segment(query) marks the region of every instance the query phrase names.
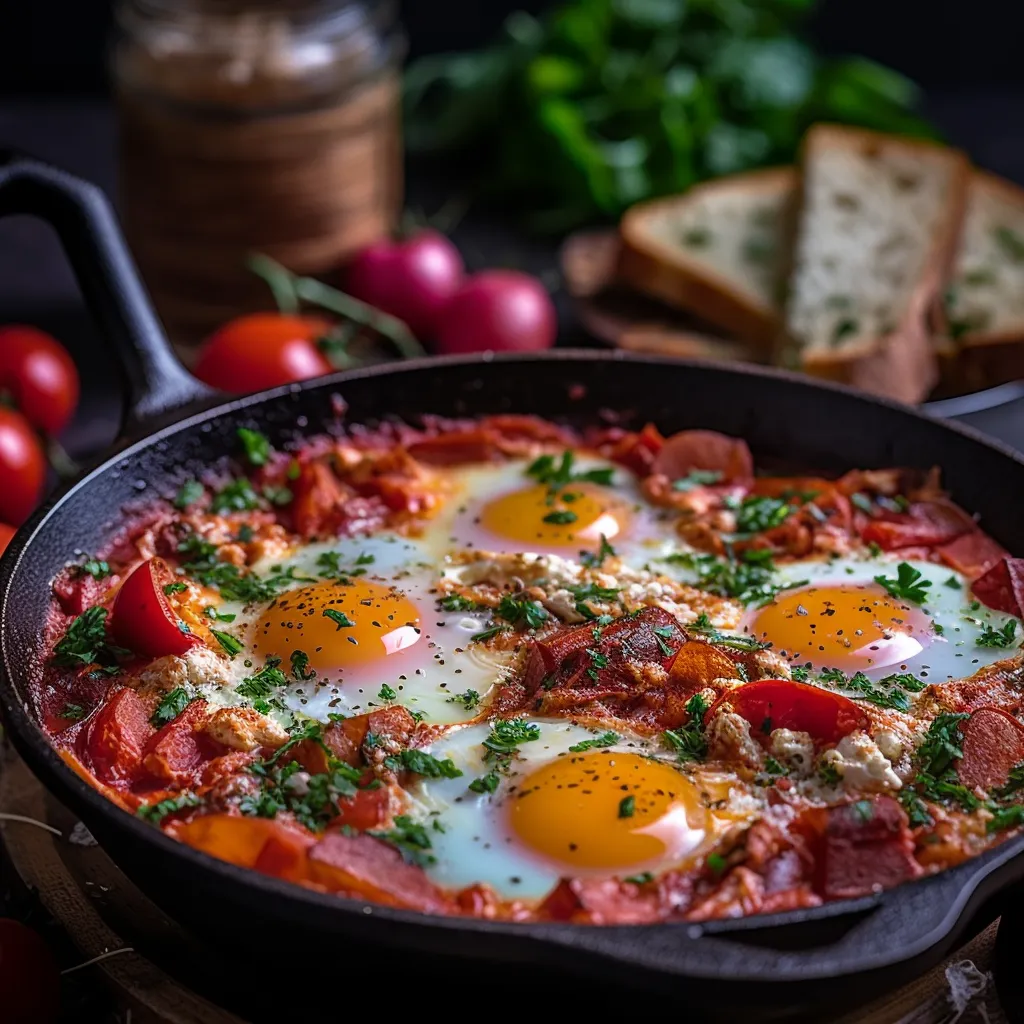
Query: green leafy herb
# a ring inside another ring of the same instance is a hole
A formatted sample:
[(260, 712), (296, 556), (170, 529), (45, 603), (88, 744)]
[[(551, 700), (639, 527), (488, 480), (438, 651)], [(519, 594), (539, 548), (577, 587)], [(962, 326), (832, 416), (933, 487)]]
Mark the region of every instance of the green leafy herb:
[(458, 769), (450, 758), (440, 759), (424, 751), (417, 749), (405, 749), (399, 755), (386, 758), (384, 764), (393, 771), (407, 770), (429, 778), (456, 778), (462, 776), (462, 771)]
[(264, 485), (261, 491), (262, 496), (272, 505), (276, 507), (282, 507), (286, 506), (292, 502), (294, 496), (292, 491), (288, 487), (269, 485)]
[(436, 862), (436, 857), (429, 852), (432, 848), (431, 840), (426, 829), (412, 820), (408, 815), (397, 815), (394, 820), (394, 827), (387, 831), (371, 831), (369, 834), (388, 843), (396, 848), (407, 862), (422, 867), (430, 866)]
[(956, 577), (951, 575), (944, 581), (944, 585), (952, 589), (962, 589), (962, 584)]
[(222, 613), (212, 606), (206, 606), (204, 609), (204, 615), (212, 620), (229, 623), (235, 621), (236, 615), (232, 613)]
[(715, 645), (743, 652), (753, 652), (770, 648), (772, 643), (759, 641), (752, 637), (744, 635), (734, 635), (722, 633), (713, 626), (706, 613), (702, 613), (695, 621), (687, 625), (687, 629), (702, 636)]
[(578, 518), (577, 514), (570, 510), (556, 510), (543, 516), (543, 522), (555, 525), (568, 525), (576, 522)]
[(905, 712), (909, 711), (910, 703), (907, 691), (918, 692), (926, 685), (909, 674), (897, 674), (888, 676), (879, 681), (877, 686), (861, 671), (848, 678), (840, 669), (826, 668), (819, 675), (820, 681), (843, 688), (856, 698), (872, 703), (879, 707)]
[(244, 449), (245, 455), (249, 463), (255, 467), (265, 466), (270, 457), (272, 450), (269, 440), (265, 435), (257, 431), (245, 428), (239, 428), (237, 432), (238, 437)]
[(767, 756), (764, 763), (764, 770), (766, 774), (774, 776), (779, 776), (788, 774), (788, 769), (773, 757)]
[(618, 818), (629, 818), (634, 816), (636, 803), (634, 795), (628, 795), (620, 800), (618, 807)]
[(515, 625), (523, 625), (527, 628), (535, 629), (543, 625), (548, 618), (548, 613), (543, 607), (533, 600), (515, 597), (507, 594), (503, 596), (495, 612), (497, 616)]
[(440, 599), (439, 605), (443, 610), (450, 611), (467, 611), (467, 612), (483, 610), (485, 607), (477, 602), (456, 593), (451, 593)]
[(185, 482), (179, 489), (173, 501), (174, 506), (180, 510), (184, 510), (197, 503), (204, 497), (205, 489), (199, 481), (192, 479)]
[(1001, 798), (1005, 798), (1018, 791), (1024, 788), (1024, 762), (1019, 762), (1011, 768), (1007, 782), (997, 791), (996, 795)]
[(81, 705), (69, 702), (64, 705), (60, 716), (66, 719), (75, 721), (80, 720), (85, 717), (87, 713), (85, 708)]
[(211, 633), (225, 652), (232, 658), (233, 658), (244, 649), (244, 644), (235, 637), (230, 634), (211, 628)]
[(164, 694), (149, 720), (154, 727), (159, 728), (174, 720), (183, 712), (187, 705), (197, 698), (197, 694), (192, 689), (184, 687), (176, 687)]
[(590, 568), (596, 568), (602, 565), (607, 557), (616, 557), (616, 551), (610, 544), (604, 534), (600, 534), (600, 546), (596, 553), (584, 551), (580, 553), (580, 561), (583, 566)]
[(643, 872), (636, 875), (628, 876), (623, 879), (625, 882), (637, 885), (642, 885), (647, 884), (654, 880), (654, 875), (650, 872)]
[(975, 642), (977, 647), (1000, 648), (1008, 648), (1015, 642), (1017, 625), (1016, 620), (1009, 620), (997, 630), (991, 626), (986, 626), (982, 633), (977, 637)]
[(155, 804), (140, 806), (136, 813), (138, 817), (154, 825), (159, 825), (168, 815), (202, 805), (202, 800), (193, 793), (185, 791), (174, 797), (167, 798)]
[(214, 495), (211, 505), (211, 510), (216, 513), (234, 512), (252, 510), (258, 508), (261, 500), (252, 487), (251, 482), (246, 478), (240, 478), (230, 482)]
[(618, 741), (619, 735), (613, 731), (605, 731), (597, 736), (577, 743), (569, 747), (569, 751), (575, 753), (583, 752), (590, 749), (607, 747)]
[(165, 595), (170, 596), (176, 593), (186, 592), (189, 589), (187, 584), (183, 582), (174, 582), (164, 585), (163, 590)]
[(621, 588), (609, 588), (591, 583), (566, 588), (575, 599), (575, 610), (589, 620), (597, 617), (594, 611), (587, 605), (590, 601), (604, 603), (618, 600)]
[(676, 754), (680, 761), (702, 761), (707, 752), (707, 743), (704, 726), (704, 717), (710, 706), (699, 693), (691, 697), (685, 706), (689, 719), (684, 725), (674, 730), (667, 730), (662, 733), (663, 740)]
[(483, 794), (490, 794), (495, 792), (499, 788), (501, 776), (497, 770), (491, 770), (486, 774), (471, 781), (468, 786), (471, 791)]
[[(287, 684), (287, 678), (279, 667), (281, 659), (274, 657), (268, 657), (263, 668), (251, 676), (247, 677), (235, 688), (235, 692), (250, 701), (255, 709), (265, 714), (276, 708), (280, 711), (284, 706), (274, 695), (276, 691)], [(286, 748), (282, 746), (277, 753), (280, 754)]]
[(862, 493), (856, 492), (850, 496), (850, 500), (854, 507), (869, 515), (873, 515), (875, 510), (874, 506), (870, 498)]
[(736, 517), (736, 533), (748, 535), (772, 529), (782, 524), (795, 510), (794, 506), (776, 498), (751, 496), (738, 503), (727, 502), (726, 507), (734, 509)]
[(553, 455), (542, 455), (527, 467), (526, 473), (542, 484), (546, 485), (551, 492), (558, 492), (571, 483), (587, 482), (608, 486), (613, 483), (614, 469), (610, 467), (593, 469), (580, 472), (574, 472), (574, 454), (567, 449), (557, 461)]
[(675, 491), (682, 492), (690, 492), (698, 487), (709, 486), (719, 483), (723, 478), (723, 472), (715, 470), (693, 470), (685, 476), (674, 481), (672, 486)]
[(899, 800), (908, 816), (910, 827), (926, 826), (932, 824), (933, 820), (923, 799), (913, 788), (906, 786), (899, 792)]
[(836, 767), (830, 763), (824, 763), (819, 766), (818, 775), (821, 780), (825, 785), (834, 786), (838, 785), (841, 781), (842, 777)]
[(540, 738), (540, 727), (521, 718), (509, 718), (492, 721), (490, 735), (482, 742), (487, 752), (484, 757), (491, 758), (497, 755), (518, 755), (520, 743), (534, 741)]
[(987, 832), (995, 832), (1024, 825), (1024, 804), (1015, 804), (1008, 807), (998, 808), (993, 811), (993, 815), (987, 825)]
[(60, 640), (55, 644), (53, 662), (58, 665), (68, 667), (79, 667), (94, 664), (110, 667), (114, 666), (118, 657), (127, 656), (132, 652), (111, 643), (106, 630), (107, 609), (96, 605), (73, 619)]
[(294, 678), (301, 681), (306, 681), (315, 678), (317, 674), (315, 669), (309, 668), (309, 658), (306, 652), (297, 649), (292, 651), (290, 658), (291, 673)]
[(994, 238), (1006, 257), (1016, 263), (1024, 262), (1024, 237), (1015, 231), (1005, 226), (999, 226), (994, 229)]
[(327, 608), (322, 611), (322, 616), (330, 619), (336, 623), (336, 631), (345, 628), (355, 627), (355, 623), (343, 612), (336, 609)]
[(480, 695), (476, 690), (468, 689), (462, 693), (456, 694), (447, 698), (445, 702), (454, 703), (461, 703), (466, 710), (474, 710), (479, 704), (481, 699)]
[(874, 581), (883, 587), (891, 596), (918, 604), (924, 603), (928, 596), (927, 590), (932, 586), (931, 580), (922, 579), (922, 573), (907, 562), (901, 562), (897, 567), (897, 578), (893, 579), (882, 575), (875, 576)]
[(98, 559), (94, 557), (89, 557), (81, 564), (74, 567), (74, 571), (80, 575), (88, 575), (98, 580), (108, 577), (111, 573), (110, 567), (107, 561)]
[(490, 627), (482, 631), (471, 636), (469, 641), (480, 643), (487, 641), (502, 633), (509, 631), (510, 627), (504, 624), (499, 624)]
[(722, 855), (715, 853), (711, 853), (706, 857), (705, 862), (706, 866), (713, 874), (718, 875), (723, 873), (727, 866), (727, 861)]
[(394, 701), (397, 697), (397, 691), (387, 684), (382, 684), (382, 685), (378, 693), (378, 699), (387, 702)]

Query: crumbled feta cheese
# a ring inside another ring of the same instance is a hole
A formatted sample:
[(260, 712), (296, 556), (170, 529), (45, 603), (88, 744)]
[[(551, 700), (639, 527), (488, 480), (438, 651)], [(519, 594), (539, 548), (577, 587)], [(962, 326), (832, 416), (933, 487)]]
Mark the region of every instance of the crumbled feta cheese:
[(203, 726), (205, 732), (213, 739), (233, 749), (249, 752), (263, 746), (275, 748), (282, 746), (288, 739), (288, 733), (273, 720), (252, 708), (242, 707), (229, 707), (215, 710)]
[(834, 767), (841, 777), (845, 786), (856, 790), (869, 791), (896, 790), (902, 787), (901, 781), (892, 768), (891, 763), (867, 734), (861, 731), (855, 731), (842, 739), (838, 745), (823, 755), (821, 763)]
[(780, 728), (773, 731), (770, 738), (771, 752), (780, 761), (789, 766), (793, 774), (800, 776), (809, 775), (814, 767), (814, 741), (808, 733), (800, 731), (794, 731), (784, 728)]
[(154, 659), (138, 676), (140, 694), (145, 696), (159, 694), (180, 687), (190, 686), (197, 687), (208, 685), (221, 687), (230, 685), (232, 680), (229, 660), (204, 645), (196, 645), (183, 656), (172, 655)]
[(732, 711), (720, 711), (712, 719), (707, 731), (708, 749), (716, 759), (731, 761), (740, 761), (756, 771), (763, 766), (764, 755), (761, 747), (750, 734), (750, 724), (746, 719)]
[(874, 741), (881, 752), (890, 762), (896, 761), (902, 756), (904, 749), (904, 744), (896, 733), (890, 730), (884, 729), (878, 731), (874, 737)]

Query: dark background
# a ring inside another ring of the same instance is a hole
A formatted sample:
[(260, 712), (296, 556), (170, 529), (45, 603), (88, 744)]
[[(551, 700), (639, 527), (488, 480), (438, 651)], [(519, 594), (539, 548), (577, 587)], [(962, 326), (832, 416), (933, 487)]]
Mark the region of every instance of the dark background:
[[(889, 63), (929, 87), (985, 86), (1024, 83), (1024, 60), (1020, 51), (1024, 34), (1024, 5), (1018, 0), (822, 0), (808, 29), (828, 52), (857, 52)], [(111, 17), (111, 0), (0, 0), (0, 95), (53, 93), (101, 94), (105, 87), (104, 48)], [(538, 11), (549, 5), (537, 0), (402, 0), (398, 6), (410, 39), (412, 54), (474, 46), (491, 37), (509, 11), (517, 8)]]

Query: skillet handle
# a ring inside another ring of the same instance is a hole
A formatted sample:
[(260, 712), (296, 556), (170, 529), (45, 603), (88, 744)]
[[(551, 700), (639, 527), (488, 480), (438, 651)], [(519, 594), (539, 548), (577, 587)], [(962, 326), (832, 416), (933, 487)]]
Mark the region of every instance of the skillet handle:
[(129, 404), (121, 434), (137, 437), (151, 429), (155, 421), (168, 420), (181, 408), (215, 398), (217, 393), (191, 376), (178, 361), (153, 311), (108, 199), (97, 186), (19, 152), (0, 149), (0, 217), (25, 213), (42, 219), (56, 230), (88, 306), (103, 335), (112, 340), (129, 384)]

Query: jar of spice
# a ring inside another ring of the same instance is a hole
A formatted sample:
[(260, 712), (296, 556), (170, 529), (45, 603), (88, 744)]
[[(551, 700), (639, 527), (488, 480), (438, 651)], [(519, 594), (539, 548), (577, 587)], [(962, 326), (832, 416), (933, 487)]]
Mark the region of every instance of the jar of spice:
[(112, 63), (119, 122), (120, 205), (125, 231), (160, 317), (186, 363), (206, 334), (237, 315), (271, 306), (268, 288), (245, 264), (254, 253), (266, 254), (297, 274), (330, 276), (353, 252), (389, 232), (402, 202), (399, 67), (403, 47), (392, 4), (337, 0), (119, 0)]

